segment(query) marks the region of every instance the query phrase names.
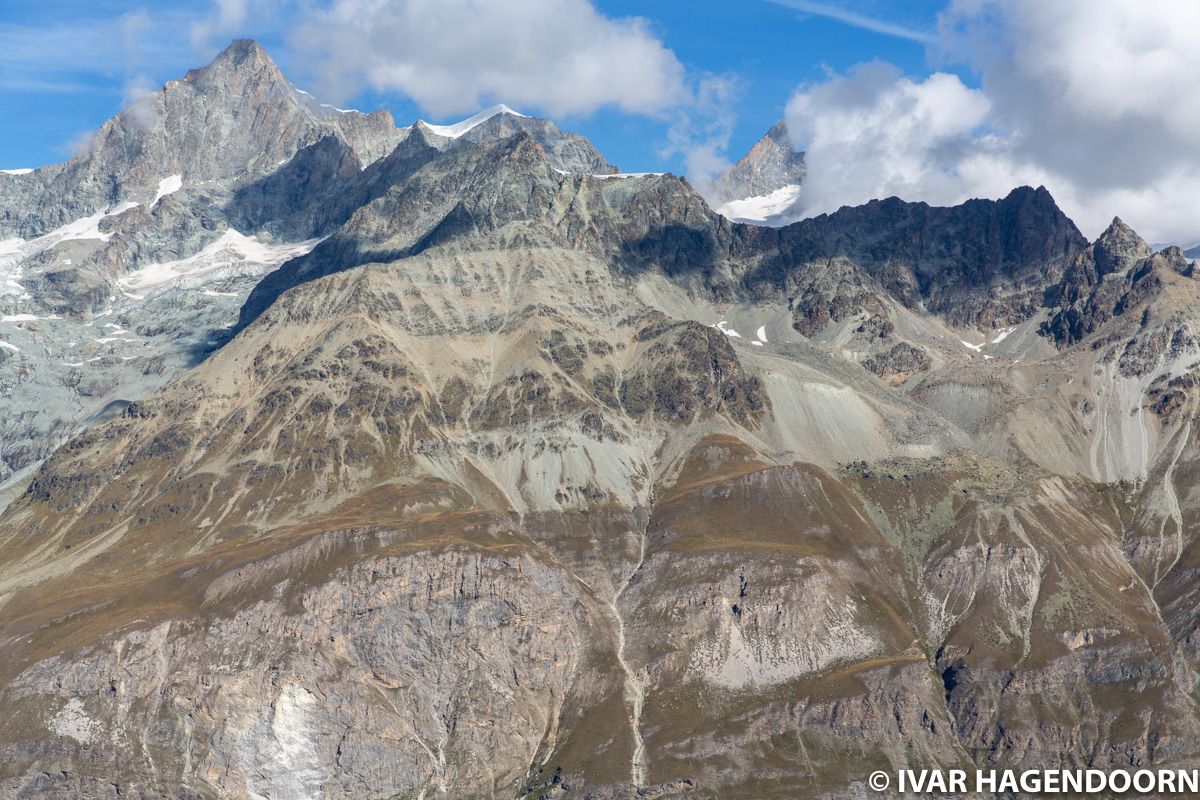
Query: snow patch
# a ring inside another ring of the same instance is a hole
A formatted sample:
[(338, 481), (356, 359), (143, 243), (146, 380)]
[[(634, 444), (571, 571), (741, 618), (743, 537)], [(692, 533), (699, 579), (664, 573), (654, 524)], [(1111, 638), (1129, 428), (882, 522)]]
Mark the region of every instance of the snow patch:
[(573, 172), (554, 167), (554, 171), (564, 176), (585, 175), (592, 178), (603, 180), (610, 179), (637, 178), (661, 176), (667, 173), (659, 172), (610, 173), (583, 173)]
[(0, 169), (0, 174), (6, 174), (18, 176), (31, 174), (34, 170), (33, 168), (18, 168), (14, 169)]
[(155, 207), (162, 198), (178, 191), (182, 188), (182, 175), (176, 174), (163, 179), (159, 182), (156, 194), (151, 204), (151, 208)]
[(212, 281), (234, 276), (265, 274), (286, 261), (310, 252), (321, 240), (315, 239), (293, 244), (265, 244), (252, 237), (248, 237), (230, 228), (215, 241), (193, 256), (184, 259), (144, 266), (121, 280), (121, 289), (128, 297), (131, 292), (140, 300), (146, 290), (156, 289), (170, 285), (182, 288), (196, 288)]
[(960, 340), (961, 344), (962, 344), (967, 348), (972, 350), (976, 352), (982, 352), (983, 343), (979, 344), (973, 344), (964, 340)]
[(4, 340), (0, 340), (0, 349), (5, 349), (9, 350), (13, 352), (20, 352), (20, 349), (16, 346)]
[(715, 209), (720, 214), (731, 220), (762, 223), (785, 214), (799, 199), (801, 192), (801, 186), (796, 184), (788, 184), (766, 195), (756, 196), (727, 202)]
[(317, 101), (314, 96), (310, 93), (297, 87), (293, 86), (293, 90), (304, 97), (310, 105), (314, 104), (323, 109), (329, 109), (343, 114), (352, 113), (362, 113), (354, 109), (344, 109), (328, 104)]
[(0, 321), (7, 322), (26, 322), (39, 320), (36, 315), (22, 313), (22, 314), (7, 315), (0, 317)]
[(768, 341), (766, 331), (766, 325), (759, 327), (756, 332), (756, 336), (759, 343), (767, 343)]
[(1009, 327), (999, 331), (999, 333), (992, 339), (991, 344), (999, 344), (1017, 329), (1014, 327)]
[(133, 202), (127, 202), (64, 225), (42, 236), (28, 241), (16, 237), (0, 241), (0, 273), (4, 278), (4, 286), (0, 288), (0, 294), (16, 294), (23, 299), (28, 299), (28, 294), (18, 281), (21, 276), (20, 262), (54, 247), (62, 242), (78, 240), (95, 240), (106, 242), (112, 238), (113, 233), (102, 233), (99, 229), (100, 221), (107, 217), (120, 214), (140, 204)]
[(741, 338), (740, 333), (733, 329), (728, 329), (725, 327), (728, 323), (724, 320), (723, 320), (710, 327), (713, 327), (719, 330), (726, 335), (733, 338)]
[(661, 172), (636, 172), (634, 173), (590, 173), (591, 177), (602, 180), (611, 179), (636, 178), (660, 176), (666, 173)]
[(523, 118), (527, 116), (520, 113), (503, 104), (499, 104), (457, 123), (448, 125), (434, 125), (420, 121), (426, 128), (437, 135), (449, 138), (458, 138), (479, 125), (500, 114), (508, 114)]
[(139, 205), (135, 202), (126, 202), (112, 208), (94, 214), (66, 225), (32, 242), (39, 245), (39, 251), (58, 244), (64, 241), (81, 240), (98, 240), (106, 243), (112, 238), (113, 234), (99, 232), (99, 222), (107, 217), (119, 215)]

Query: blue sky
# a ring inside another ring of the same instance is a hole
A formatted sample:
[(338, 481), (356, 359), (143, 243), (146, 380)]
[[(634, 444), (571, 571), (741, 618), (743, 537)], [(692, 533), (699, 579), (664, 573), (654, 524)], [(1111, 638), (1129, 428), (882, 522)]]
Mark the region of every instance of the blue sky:
[[(199, 45), (189, 39), (189, 25), (213, 12), (209, 0), (159, 4), (115, 1), (19, 0), (0, 5), (0, 44), (9, 55), (0, 55), (0, 101), (8, 121), (0, 138), (0, 168), (34, 166), (66, 159), (74, 143), (120, 109), (131, 81), (156, 86), (206, 62), (233, 33)], [(928, 71), (924, 45), (897, 36), (878, 33), (816, 14), (808, 14), (763, 0), (638, 3), (625, 0), (599, 0), (597, 10), (612, 18), (640, 16), (692, 74), (715, 74), (735, 80), (728, 154), (735, 159), (782, 115), (789, 95), (799, 83), (822, 79), (830, 69), (840, 72), (861, 61), (884, 59), (918, 75)], [(566, 115), (556, 121), (589, 137), (613, 161), (629, 171), (686, 169), (679, 153), (664, 152), (670, 120), (603, 107), (590, 113)], [(303, 53), (289, 45), (286, 14), (265, 20), (251, 14), (237, 33), (261, 39), (292, 79), (302, 86), (308, 72)], [(856, 11), (918, 30), (933, 30), (938, 3), (852, 3)], [(436, 121), (450, 121), (425, 112), (401, 93), (364, 89), (345, 101), (360, 109), (389, 108), (401, 125), (421, 116)]]
[(611, 161), (628, 171), (669, 171), (687, 175), (700, 188), (782, 117), (808, 168), (798, 210), (809, 215), (892, 195), (944, 205), (974, 197), (999, 198), (1018, 185), (1045, 185), (1087, 236), (1097, 236), (1117, 214), (1152, 242), (1197, 243), (1200, 235), (1200, 138), (1200, 3), (1190, 0), (675, 0), (650, 3), (630, 0), (190, 0), (153, 4), (107, 0), (5, 0), (0, 6), (0, 102), (6, 120), (0, 140), (0, 170), (61, 161), (131, 98), (207, 62), (236, 35), (260, 39), (297, 85), (343, 107), (391, 109), (398, 123), (455, 121), (498, 101), (587, 135)]
[[(728, 153), (735, 161), (773, 124), (782, 118), (786, 101), (799, 83), (824, 79), (829, 69), (840, 73), (857, 63), (880, 58), (902, 66), (906, 71), (921, 75), (928, 71), (923, 44), (862, 29), (815, 14), (807, 14), (758, 0), (731, 3), (718, 0), (649, 4), (624, 1), (599, 3), (610, 15), (648, 15), (664, 39), (689, 69), (735, 76), (738, 81), (735, 103), (736, 117)], [(647, 149), (643, 143), (661, 140), (663, 133), (653, 125), (636, 119), (622, 120), (621, 115), (600, 113), (591, 126), (587, 120), (571, 121), (617, 163), (637, 171), (665, 168), (653, 149)], [(938, 4), (917, 2), (861, 4), (882, 19), (902, 20), (916, 28), (933, 29)], [(678, 159), (666, 167), (681, 171)], [(642, 11), (649, 5), (655, 13)], [(630, 136), (623, 135), (628, 125)]]

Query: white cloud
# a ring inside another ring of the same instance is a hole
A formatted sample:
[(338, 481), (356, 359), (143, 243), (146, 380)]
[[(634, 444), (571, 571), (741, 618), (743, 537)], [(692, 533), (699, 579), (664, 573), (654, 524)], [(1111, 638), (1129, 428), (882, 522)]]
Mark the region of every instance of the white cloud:
[(158, 113), (156, 104), (157, 88), (144, 76), (138, 75), (127, 81), (123, 95), (123, 104), (125, 112), (136, 128), (144, 131), (153, 128), (158, 121)]
[(737, 78), (727, 75), (709, 75), (701, 78), (688, 100), (673, 112), (673, 121), (667, 132), (667, 142), (658, 155), (664, 158), (682, 155), (685, 173), (700, 193), (707, 195), (716, 177), (730, 166), (727, 150), (736, 120), (734, 108), (741, 86)]
[(975, 149), (979, 129), (991, 107), (983, 93), (966, 87), (957, 76), (937, 72), (920, 83), (902, 76), (896, 67), (880, 62), (871, 62), (821, 84), (804, 86), (794, 94), (785, 110), (790, 135), (807, 149), (807, 173), (802, 198), (805, 214), (816, 214), (886, 196), (919, 197), (937, 203), (952, 203), (960, 199), (963, 176), (958, 173), (959, 163)]
[(215, 37), (227, 38), (241, 32), (253, 7), (257, 12), (265, 11), (265, 3), (258, 0), (214, 0), (215, 7), (211, 15), (193, 22), (190, 27), (192, 42), (195, 47), (202, 48), (209, 46)]
[(932, 33), (852, 11), (840, 6), (813, 0), (769, 0), (775, 4), (807, 14), (829, 18), (845, 24), (885, 35), (923, 43), (932, 43), (936, 39)]
[(96, 131), (92, 130), (78, 132), (56, 148), (62, 153), (69, 158), (73, 158), (87, 153), (92, 147), (96, 139)]
[(637, 18), (612, 19), (601, 14), (586, 0), (560, 0), (551, 4), (534, 0), (333, 0), (332, 5), (314, 12), (292, 38), (297, 50), (319, 60), (319, 90), (336, 103), (356, 93), (364, 84), (376, 90), (402, 92), (435, 117), (471, 112), (495, 101), (559, 116), (589, 113), (605, 105), (638, 114), (657, 114), (680, 103), (687, 96), (683, 68), (675, 55), (653, 34), (647, 21)]
[(797, 145), (809, 151), (804, 207), (814, 213), (861, 200), (868, 191), (939, 203), (955, 202), (973, 196), (1000, 196), (1019, 183), (1045, 184), (1088, 236), (1094, 236), (1117, 214), (1151, 240), (1189, 242), (1200, 239), (1200, 205), (1190, 201), (1200, 192), (1200, 50), (1200, 4), (1188, 0), (1055, 0), (956, 0), (939, 16), (938, 39), (928, 52), (946, 63), (964, 65), (980, 75), (980, 89), (971, 89), (944, 72), (916, 81), (879, 66), (862, 67), (817, 86), (802, 86), (789, 103), (787, 119)]

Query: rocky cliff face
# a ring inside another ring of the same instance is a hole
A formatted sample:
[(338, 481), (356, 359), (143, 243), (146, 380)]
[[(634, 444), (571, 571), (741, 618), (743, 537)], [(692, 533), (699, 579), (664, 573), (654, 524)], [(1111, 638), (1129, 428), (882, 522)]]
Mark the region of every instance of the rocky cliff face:
[(718, 177), (711, 189), (712, 200), (720, 213), (736, 221), (772, 225), (783, 225), (800, 219), (799, 202), (805, 171), (804, 153), (795, 151), (785, 121), (777, 123), (736, 163)]
[[(294, 87), (257, 43), (239, 40), (206, 67), (188, 73), (104, 124), (86, 151), (69, 162), (20, 175), (0, 174), (0, 238), (0, 282), (0, 411), (0, 483), (18, 481), (57, 446), (85, 426), (108, 417), (199, 361), (227, 338), (245, 296), (264, 274), (316, 245), (364, 205), (406, 181), (411, 173), (449, 147), (468, 148), (501, 140), (521, 130), (543, 148), (554, 168), (607, 174), (614, 171), (587, 141), (548, 122), (494, 109), (457, 126), (416, 126), (397, 129), (385, 111), (367, 115), (326, 106)], [(7, 502), (10, 492), (0, 486), (0, 498)]]
[[(29, 340), (50, 351), (88, 324), (162, 350), (154, 383), (128, 383), (114, 358), (74, 368), (81, 386), (111, 374), (125, 397), (35, 464), (0, 521), (0, 796), (682, 798), (863, 797), (871, 770), (905, 767), (1196, 766), (1200, 758), (1193, 566), (1195, 501), (1198, 287), (1190, 264), (1174, 249), (1155, 254), (1120, 223), (1089, 244), (1041, 188), (946, 209), (888, 199), (777, 229), (730, 223), (674, 176), (619, 176), (581, 139), (500, 111), (455, 127), (417, 125), (380, 158), (338, 131), (298, 137), (286, 162), (212, 190), (187, 189), (94, 220), (96, 238), (23, 241), (13, 278), (32, 304), (61, 292), (64, 312), (8, 322), (0, 369), (21, 376), (25, 414), (57, 395)], [(107, 264), (96, 289), (122, 291), (107, 316), (80, 314), (46, 265), (86, 254)], [(185, 329), (199, 319), (205, 357), (182, 363)], [(137, 257), (170, 246), (169, 260)]]
[(82, 153), (64, 165), (41, 169), (9, 181), (14, 188), (6, 194), (0, 218), (0, 232), (31, 238), (122, 201), (135, 201), (147, 206), (155, 198), (160, 182), (176, 175), (185, 186), (228, 181), (249, 173), (264, 173), (292, 157), (298, 149), (328, 135), (337, 135), (354, 148), (361, 161), (369, 162), (389, 152), (402, 137), (386, 111), (367, 115), (322, 106), (293, 87), (257, 43), (239, 40), (207, 67), (193, 71), (138, 101), (100, 128)]

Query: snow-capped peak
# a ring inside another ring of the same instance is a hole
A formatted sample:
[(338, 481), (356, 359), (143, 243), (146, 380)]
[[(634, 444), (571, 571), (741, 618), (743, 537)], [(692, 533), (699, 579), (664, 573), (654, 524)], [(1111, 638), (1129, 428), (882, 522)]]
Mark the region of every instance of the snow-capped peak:
[(495, 116), (502, 114), (508, 114), (519, 117), (527, 117), (504, 104), (498, 104), (457, 123), (446, 125), (434, 125), (420, 121), (426, 128), (437, 135), (449, 138), (458, 138), (474, 128)]

